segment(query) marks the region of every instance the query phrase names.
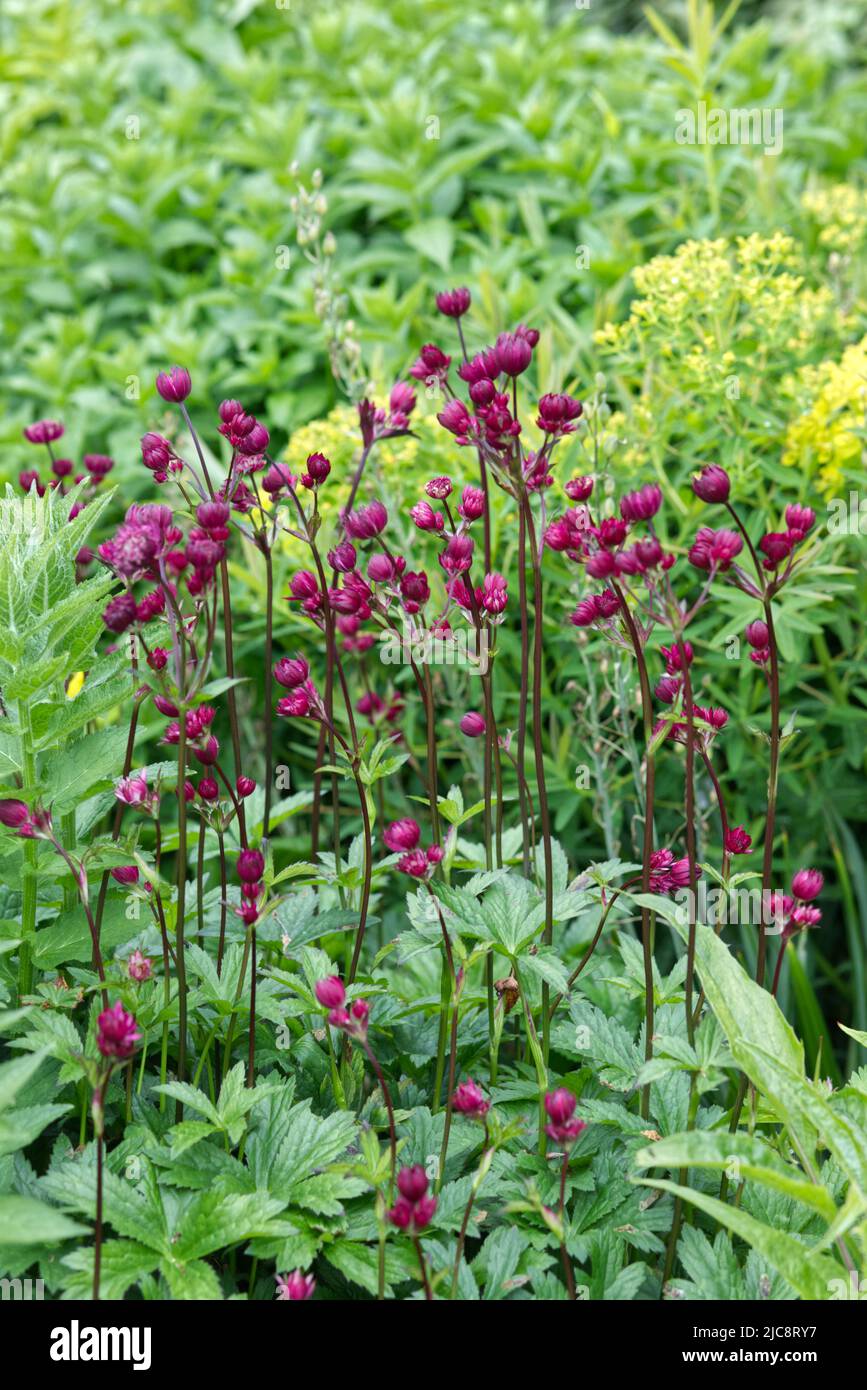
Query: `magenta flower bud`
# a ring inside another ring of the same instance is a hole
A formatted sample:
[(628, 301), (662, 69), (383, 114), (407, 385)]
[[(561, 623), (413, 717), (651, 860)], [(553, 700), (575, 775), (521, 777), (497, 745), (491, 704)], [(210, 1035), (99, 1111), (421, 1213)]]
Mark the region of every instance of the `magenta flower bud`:
[(496, 341), (494, 350), (499, 371), (510, 377), (516, 377), (524, 372), (532, 359), (533, 346), (524, 334), (517, 332), (500, 334)]
[(134, 982), (141, 983), (152, 977), (152, 961), (137, 949), (130, 954), (127, 964), (128, 975)]
[(154, 705), (160, 713), (169, 718), (174, 718), (178, 716), (179, 712), (178, 708), (167, 698), (159, 694), (154, 694), (153, 699)]
[(660, 678), (655, 688), (654, 692), (657, 698), (664, 704), (672, 704), (679, 694), (681, 683), (677, 677), (672, 675), (667, 675)]
[(302, 570), (295, 573), (290, 580), (290, 591), (295, 599), (305, 599), (318, 596), (320, 592), (318, 582), (315, 576), (309, 571)]
[(806, 868), (798, 871), (794, 876), (792, 882), (792, 892), (793, 896), (803, 902), (810, 902), (820, 895), (824, 882), (824, 878), (821, 872), (814, 869)]
[(743, 827), (729, 827), (726, 832), (724, 839), (724, 847), (726, 852), (737, 855), (748, 854), (751, 850), (752, 841), (750, 836)]
[(444, 380), (447, 374), (452, 359), (434, 344), (428, 344), (422, 347), (419, 356), (410, 368), (409, 373), (415, 380), (426, 381), (432, 378)]
[(55, 459), (52, 464), (52, 471), (57, 478), (64, 478), (70, 476), (73, 471), (73, 465), (71, 460), (65, 459)]
[(375, 500), (350, 513), (344, 518), (346, 533), (351, 539), (362, 540), (373, 539), (383, 531), (388, 521), (388, 514), (384, 505), (379, 500)]
[(267, 450), (270, 442), (270, 434), (267, 428), (259, 422), (254, 420), (253, 426), (240, 440), (238, 444), (239, 451), (249, 457), (262, 454)]
[(137, 606), (133, 595), (127, 591), (118, 595), (109, 602), (102, 614), (102, 621), (109, 631), (119, 634), (127, 630), (136, 619)]
[(84, 456), (83, 462), (86, 469), (97, 482), (114, 468), (114, 460), (108, 456), (95, 454), (89, 454)]
[(502, 613), (506, 608), (508, 601), (507, 585), (504, 576), (495, 571), (486, 575), (483, 582), (481, 604), (488, 613), (495, 615)]
[(111, 876), (117, 882), (123, 885), (130, 885), (138, 883), (139, 879), (139, 871), (136, 865), (129, 865), (127, 866), (122, 866), (111, 869)]
[(567, 1089), (561, 1087), (552, 1092), (546, 1093), (544, 1100), (545, 1110), (551, 1120), (557, 1124), (562, 1124), (569, 1120), (574, 1112), (577, 1104), (575, 1096)]
[(485, 378), (471, 384), (469, 391), (470, 398), (476, 407), (483, 408), (490, 406), (493, 402), (497, 394), (495, 381)]
[(723, 503), (728, 500), (730, 492), (730, 479), (725, 469), (719, 465), (712, 464), (703, 467), (700, 473), (692, 479), (692, 487), (695, 494), (703, 501), (707, 503)]
[(370, 1006), (367, 1000), (363, 999), (357, 999), (352, 1004), (349, 1011), (351, 1018), (358, 1027), (360, 1029), (366, 1030), (370, 1012)]
[(25, 428), (23, 432), (25, 438), (30, 442), (36, 444), (48, 444), (61, 437), (65, 431), (63, 425), (57, 421), (47, 420), (41, 420)]
[(245, 883), (254, 883), (260, 881), (264, 872), (265, 862), (264, 857), (260, 851), (252, 849), (241, 850), (238, 858), (236, 868), (239, 879)]
[(453, 491), (453, 485), (451, 479), (447, 476), (439, 476), (429, 480), (425, 485), (425, 492), (427, 496), (435, 500), (442, 500), (447, 498)]
[(571, 434), (576, 428), (574, 422), (583, 414), (583, 406), (578, 400), (564, 393), (550, 393), (542, 396), (539, 402), (539, 414), (536, 421), (537, 427), (546, 433), (557, 436)]
[(599, 616), (598, 602), (596, 596), (591, 595), (580, 600), (575, 609), (570, 615), (569, 622), (576, 627), (589, 627), (595, 622)]
[(399, 1198), (393, 1207), (387, 1213), (389, 1221), (399, 1230), (408, 1230), (412, 1223), (414, 1210), (413, 1205), (406, 1198)]
[(187, 399), (191, 391), (191, 378), (189, 372), (177, 366), (173, 366), (166, 372), (160, 373), (156, 379), (156, 388), (161, 397), (169, 403), (180, 403)]
[(759, 543), (759, 548), (766, 556), (764, 563), (765, 568), (775, 569), (790, 555), (795, 543), (788, 533), (767, 533)]
[(205, 530), (224, 529), (230, 517), (230, 508), (227, 503), (219, 500), (213, 500), (200, 503), (196, 509), (196, 519)]
[(471, 1078), (457, 1086), (454, 1092), (452, 1104), (454, 1110), (472, 1117), (484, 1117), (490, 1109), (490, 1102), (486, 1100), (479, 1086)]
[(435, 865), (441, 862), (445, 856), (445, 852), (442, 846), (438, 844), (433, 844), (426, 850), (426, 857), (429, 864)]
[(616, 572), (617, 566), (614, 555), (610, 551), (602, 549), (590, 556), (586, 563), (587, 573), (594, 578), (601, 579), (608, 577)]
[(410, 517), (418, 529), (425, 531), (441, 531), (444, 527), (444, 519), (443, 515), (435, 511), (427, 500), (421, 500), (410, 509)]
[(41, 483), (39, 474), (36, 469), (22, 471), (19, 475), (18, 481), (20, 486), (24, 492), (28, 492), (35, 486), (39, 497), (44, 496), (45, 492), (45, 486)]
[(474, 711), (469, 711), (461, 718), (459, 727), (466, 736), (473, 738), (479, 737), (485, 733), (486, 727), (486, 722), (482, 715)]
[(565, 492), (572, 501), (581, 502), (588, 500), (594, 489), (594, 478), (586, 476), (570, 479), (565, 485)]
[(621, 517), (626, 521), (632, 523), (652, 518), (660, 509), (662, 502), (662, 495), (661, 488), (655, 484), (646, 484), (638, 490), (623, 496), (620, 503), (620, 509)]
[(474, 543), (471, 537), (465, 534), (456, 534), (451, 537), (444, 551), (439, 558), (441, 566), (449, 574), (453, 576), (466, 571), (471, 566), (474, 549)]
[(684, 655), (687, 666), (692, 664), (694, 653), (690, 641), (684, 641), (681, 648), (681, 643), (675, 643), (670, 647), (660, 646), (660, 652), (666, 662), (667, 674), (672, 675), (683, 669)]
[(394, 852), (402, 852), (414, 850), (419, 842), (421, 831), (417, 822), (411, 818), (405, 818), (389, 824), (383, 832), (383, 840), (388, 849)]
[(466, 438), (472, 430), (472, 419), (464, 402), (458, 399), (454, 399), (449, 401), (442, 411), (437, 414), (437, 420), (445, 429), (459, 438)]
[(325, 481), (331, 470), (331, 461), (321, 453), (314, 453), (308, 456), (306, 463), (306, 472), (302, 480), (306, 487), (315, 486)]
[(197, 790), (200, 798), (207, 803), (212, 803), (220, 800), (220, 788), (219, 784), (215, 778), (211, 776), (202, 776), (199, 781)]
[(0, 823), (10, 828), (17, 829), (29, 822), (30, 814), (27, 806), (23, 801), (12, 799), (1, 799), (0, 804)]
[(299, 656), (294, 658), (282, 658), (275, 666), (273, 672), (275, 678), (282, 687), (293, 688), (300, 686), (308, 679), (309, 673), (308, 663), (303, 657)]
[(185, 780), (183, 791), (184, 799), (187, 804), (195, 801), (196, 791), (194, 784), (189, 780)]
[(471, 522), (480, 518), (484, 515), (485, 507), (485, 499), (483, 490), (468, 484), (463, 490), (458, 510), (463, 519)]
[(136, 1019), (122, 1008), (122, 1002), (118, 1001), (113, 1007), (105, 1010), (98, 1016), (97, 1033), (97, 1048), (104, 1057), (117, 1061), (126, 1061), (135, 1050), (135, 1043), (140, 1040), (141, 1035), (137, 1030)]
[(216, 737), (212, 735), (207, 738), (205, 743), (202, 747), (193, 749), (193, 753), (197, 760), (205, 766), (213, 766), (217, 761), (219, 754), (219, 743)]
[(390, 413), (408, 417), (413, 411), (416, 405), (417, 398), (414, 389), (407, 383), (397, 381), (392, 388), (389, 399)]
[(346, 997), (346, 992), (342, 982), (338, 976), (334, 975), (318, 981), (315, 986), (315, 994), (318, 1001), (323, 1007), (330, 1010), (342, 1007)]
[(397, 865), (398, 871), (419, 879), (427, 878), (431, 866), (425, 853), (420, 847), (402, 856)]
[(814, 526), (816, 515), (812, 508), (795, 504), (785, 507), (785, 518), (788, 528), (806, 533)]
[(471, 301), (470, 291), (464, 287), (438, 293), (435, 297), (436, 306), (440, 313), (448, 317), (457, 319), (463, 316), (468, 311)]
[(394, 563), (388, 555), (382, 554), (375, 554), (369, 559), (367, 570), (368, 577), (372, 583), (383, 583), (388, 582), (394, 577), (395, 571)]
[(256, 788), (256, 782), (252, 779), (243, 775), (239, 775), (236, 780), (236, 791), (239, 797), (246, 798), (253, 794)]
[(745, 635), (748, 642), (752, 647), (758, 649), (768, 647), (770, 635), (768, 627), (764, 621), (756, 620), (748, 625), (745, 631)]
[(688, 553), (689, 562), (696, 568), (707, 571), (717, 570), (723, 573), (729, 569), (733, 561), (743, 548), (742, 537), (736, 532), (724, 529), (717, 531), (705, 527), (700, 529), (693, 544)]
[(333, 549), (328, 552), (328, 562), (332, 569), (338, 573), (349, 573), (355, 568), (357, 559), (356, 549), (348, 540), (344, 540)]
[(425, 1169), (420, 1165), (414, 1165), (400, 1169), (397, 1178), (397, 1184), (400, 1194), (408, 1201), (413, 1204), (417, 1203), (427, 1194), (429, 1182)]
[(306, 1301), (312, 1298), (316, 1285), (315, 1278), (311, 1275), (305, 1275), (299, 1268), (289, 1275), (276, 1275), (277, 1291), (277, 1301)]
[(310, 697), (305, 688), (296, 688), (290, 695), (279, 700), (276, 707), (277, 713), (283, 717), (303, 717), (309, 714), (311, 705)]

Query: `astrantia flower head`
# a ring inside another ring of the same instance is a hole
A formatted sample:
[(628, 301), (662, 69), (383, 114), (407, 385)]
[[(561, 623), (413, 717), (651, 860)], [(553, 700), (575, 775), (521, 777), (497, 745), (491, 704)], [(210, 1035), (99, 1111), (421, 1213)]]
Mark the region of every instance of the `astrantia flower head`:
[(341, 1007), (345, 1003), (346, 992), (342, 982), (338, 976), (334, 975), (318, 981), (315, 986), (315, 992), (318, 1002), (325, 1008), (332, 1009)]
[(516, 331), (512, 333), (501, 333), (496, 341), (494, 350), (499, 371), (510, 377), (516, 377), (524, 372), (532, 359), (533, 346), (526, 335)]
[(485, 499), (483, 490), (468, 484), (463, 490), (458, 510), (460, 515), (463, 519), (471, 522), (483, 516), (485, 508)]
[(31, 443), (47, 445), (62, 437), (65, 431), (63, 425), (59, 422), (51, 420), (40, 420), (25, 428), (23, 432), (25, 438)]
[(788, 527), (792, 530), (796, 530), (805, 534), (811, 530), (815, 522), (816, 514), (812, 508), (796, 504), (791, 504), (785, 508), (785, 519)]
[(264, 871), (265, 863), (264, 857), (260, 851), (252, 849), (245, 849), (240, 852), (237, 862), (237, 870), (239, 878), (246, 883), (255, 883), (261, 879)]
[(731, 827), (726, 830), (724, 841), (724, 848), (729, 853), (738, 855), (747, 854), (751, 851), (752, 842), (751, 837), (743, 827)]
[(19, 800), (11, 799), (2, 799), (0, 803), (0, 824), (16, 830), (27, 824), (30, 818), (29, 809), (25, 803)]
[(448, 374), (451, 358), (435, 345), (429, 344), (422, 347), (419, 356), (410, 368), (409, 373), (414, 379), (427, 382), (432, 380), (436, 382), (444, 382)]
[(425, 492), (429, 498), (436, 500), (442, 500), (448, 498), (453, 490), (453, 485), (451, 479), (446, 476), (438, 476), (428, 481), (425, 485)]
[(745, 631), (746, 638), (751, 647), (758, 649), (762, 649), (768, 646), (770, 636), (768, 626), (764, 621), (756, 620), (748, 625)]
[(357, 540), (365, 540), (375, 538), (384, 530), (388, 520), (388, 514), (384, 505), (376, 499), (346, 515), (344, 520), (347, 537)]
[(111, 877), (120, 884), (127, 886), (137, 884), (139, 880), (139, 870), (137, 866), (133, 865), (126, 865), (110, 869)]
[(117, 1061), (125, 1061), (131, 1056), (142, 1035), (138, 1030), (135, 1018), (124, 1009), (119, 1000), (114, 1006), (101, 1012), (98, 1019), (97, 1048), (104, 1057)]
[(725, 469), (718, 465), (712, 464), (703, 467), (699, 475), (692, 479), (692, 487), (695, 494), (702, 500), (708, 503), (723, 503), (727, 501), (730, 493), (730, 479)]
[(453, 1109), (472, 1118), (483, 1118), (490, 1109), (490, 1102), (484, 1096), (479, 1086), (471, 1078), (457, 1086), (453, 1096)]
[(479, 737), (485, 733), (486, 727), (485, 720), (482, 715), (474, 711), (469, 711), (461, 718), (459, 726), (461, 730), (466, 736), (474, 738)]
[(824, 877), (820, 871), (810, 868), (806, 868), (798, 871), (794, 876), (792, 882), (792, 893), (795, 898), (803, 902), (810, 902), (820, 895), (824, 882)]
[(299, 1268), (289, 1274), (275, 1276), (277, 1287), (277, 1301), (306, 1301), (312, 1298), (316, 1285), (314, 1275), (305, 1275)]
[(544, 432), (556, 436), (566, 435), (575, 431), (577, 427), (576, 422), (583, 414), (583, 407), (580, 401), (565, 393), (550, 393), (542, 396), (539, 402), (539, 414), (536, 420), (537, 427)]
[(421, 833), (420, 826), (413, 818), (405, 818), (391, 823), (383, 831), (383, 840), (388, 849), (393, 852), (400, 853), (415, 849), (419, 842)]
[(662, 490), (657, 484), (646, 484), (636, 491), (627, 494), (622, 497), (620, 503), (620, 509), (621, 517), (626, 521), (632, 523), (649, 519), (656, 515), (662, 505)]
[(429, 1182), (424, 1169), (419, 1165), (400, 1169), (397, 1180), (400, 1196), (392, 1209), (387, 1212), (389, 1221), (399, 1229), (408, 1231), (412, 1234), (418, 1234), (428, 1226), (436, 1210), (437, 1198), (428, 1195)]
[(161, 397), (168, 402), (179, 403), (187, 399), (191, 391), (191, 378), (189, 372), (179, 366), (173, 366), (166, 372), (160, 373), (156, 379), (156, 388)]
[(737, 532), (726, 529), (715, 531), (710, 528), (704, 527), (698, 531), (694, 542), (688, 553), (688, 558), (691, 564), (700, 570), (726, 572), (743, 547), (743, 540)]
[(594, 478), (587, 476), (570, 479), (565, 485), (565, 491), (570, 500), (581, 503), (588, 500), (592, 494), (594, 487)]
[(440, 313), (447, 317), (458, 319), (468, 312), (471, 302), (470, 292), (465, 286), (451, 290), (438, 293), (435, 297), (436, 306)]
[(275, 678), (280, 685), (286, 688), (295, 688), (301, 685), (309, 678), (309, 668), (306, 660), (300, 655), (293, 658), (285, 657), (276, 663), (273, 672)]
[(545, 1127), (545, 1131), (549, 1138), (560, 1144), (569, 1145), (574, 1143), (586, 1127), (586, 1122), (574, 1116), (576, 1105), (576, 1097), (565, 1088), (560, 1088), (545, 1094), (544, 1103), (549, 1120)]
[(141, 983), (151, 978), (152, 972), (152, 961), (137, 949), (130, 954), (127, 964), (127, 970), (129, 977), (137, 983)]

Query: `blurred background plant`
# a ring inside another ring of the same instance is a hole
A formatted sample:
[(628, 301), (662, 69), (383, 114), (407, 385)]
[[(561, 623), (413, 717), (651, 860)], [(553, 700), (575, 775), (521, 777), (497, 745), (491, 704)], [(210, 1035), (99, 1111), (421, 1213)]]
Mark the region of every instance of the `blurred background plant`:
[[(172, 430), (152, 384), (156, 369), (176, 360), (191, 370), (199, 402), (233, 394), (265, 421), (290, 463), (320, 449), (334, 462), (333, 516), (358, 436), (352, 402), (371, 384), (381, 395), (443, 324), (434, 317), (434, 292), (464, 282), (474, 291), (474, 324), (489, 338), (520, 319), (540, 327), (539, 390), (570, 388), (588, 402), (589, 429), (560, 464), (561, 473), (598, 471), (609, 488), (655, 475), (666, 490), (675, 547), (696, 529), (699, 511), (682, 484), (701, 463), (724, 463), (748, 508), (780, 514), (788, 501), (846, 502), (864, 486), (867, 97), (867, 0), (748, 2), (716, 12), (702, 0), (665, 0), (643, 15), (635, 5), (481, 0), (469, 11), (455, 0), (258, 3), (253, 0), (5, 1), (0, 19), (0, 228), (2, 480), (33, 464), (22, 428), (45, 414), (66, 421), (66, 453), (108, 452), (123, 504), (153, 492), (137, 446), (145, 429)], [(862, 854), (867, 707), (860, 530), (850, 517), (836, 567), (817, 574), (781, 612), (784, 702), (798, 717), (784, 760), (780, 826), (784, 840), (797, 820), (798, 855), (825, 866), (840, 898), (823, 931), (800, 939), (798, 1020), (814, 1056), (836, 1012), (867, 1029), (867, 871)], [(554, 827), (576, 863), (631, 845), (636, 766), (609, 756), (608, 732), (631, 721), (635, 692), (616, 664), (592, 671), (576, 634), (563, 626), (570, 580), (552, 565), (546, 634), (555, 681), (545, 700)], [(713, 696), (733, 712), (723, 777), (735, 821), (750, 824), (763, 690), (748, 661), (731, 662), (727, 642), (751, 616), (736, 594), (717, 603), (695, 633)], [(374, 464), (384, 501), (403, 514), (427, 477), (457, 467), (431, 401), (421, 401), (415, 438), (384, 445)], [(677, 114), (701, 101), (723, 108), (782, 109), (785, 119), (783, 153), (765, 156), (761, 146), (678, 144)], [(242, 716), (255, 719), (261, 670), (263, 573), (253, 549), (232, 570), (239, 612), (238, 661), (251, 680)], [(302, 785), (313, 759), (300, 737), (291, 749)], [(289, 646), (297, 619), (281, 610), (276, 639)], [(516, 717), (516, 684), (503, 681), (506, 725)], [(498, 662), (514, 674), (516, 657), (505, 628)], [(575, 763), (593, 767), (597, 783), (582, 788)], [(288, 551), (277, 559), (279, 584), (293, 561)], [(419, 742), (409, 705), (405, 735)], [(676, 805), (675, 781), (659, 795)]]

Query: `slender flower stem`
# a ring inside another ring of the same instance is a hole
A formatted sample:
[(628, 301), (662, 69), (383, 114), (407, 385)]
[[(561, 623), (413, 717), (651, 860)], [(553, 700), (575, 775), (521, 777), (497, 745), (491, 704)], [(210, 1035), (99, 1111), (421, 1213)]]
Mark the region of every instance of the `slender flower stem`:
[(560, 1242), (561, 1261), (563, 1265), (569, 1299), (575, 1302), (576, 1294), (574, 1275), (565, 1240), (565, 1191), (571, 1151), (567, 1148), (564, 1152), (561, 1168), (559, 1202), (558, 1213), (563, 1237)]
[(97, 1089), (94, 1108), (96, 1112), (95, 1118), (97, 1151), (96, 1156), (97, 1167), (96, 1184), (96, 1213), (94, 1239), (94, 1256), (92, 1298), (94, 1302), (100, 1300), (101, 1261), (103, 1234), (103, 1176), (104, 1142), (103, 1128), (104, 1124), (104, 1099), (111, 1071)]
[(220, 871), (220, 925), (217, 958), (217, 970), (218, 978), (221, 974), (225, 947), (227, 913), (227, 896), (228, 888), (224, 832), (218, 826), (217, 834)]
[[(186, 771), (186, 721), (183, 711), (179, 722), (177, 799), (178, 803), (178, 841), (176, 874), (177, 890), (175, 933), (176, 941), (176, 970), (178, 986), (178, 1080), (185, 1081), (186, 1073), (187, 987), (185, 961), (185, 907), (187, 860), (187, 807), (184, 791)], [(182, 1119), (182, 1106), (178, 1101), (177, 1110), (177, 1123)]]
[[(21, 915), (22, 938), (19, 948), (19, 975), (18, 980), (19, 996), (21, 1000), (32, 991), (33, 984), (33, 954), (35, 946), (38, 887), (38, 845), (36, 840), (27, 838), (24, 844), (21, 889), (22, 896)], [(19, 726), (23, 785), (27, 788), (35, 787), (37, 778), (35, 753), (33, 749), (29, 707), (22, 699), (18, 704), (18, 722)]]
[(523, 506), (519, 506), (518, 562), (521, 660), (517, 741), (517, 750), (515, 764), (518, 777), (519, 802), (522, 826), (523, 870), (525, 877), (530, 877), (530, 836), (532, 807), (529, 803), (529, 791), (526, 774), (526, 724), (529, 688), (529, 637), (526, 574), (526, 524)]
[[(545, 924), (543, 934), (543, 944), (550, 945), (553, 939), (553, 863), (551, 827), (545, 775), (542, 735), (543, 713), (542, 705), (543, 647), (543, 600), (541, 564), (529, 498), (525, 490), (522, 498), (533, 573), (534, 605), (533, 690), (533, 737), (536, 777), (542, 833), (545, 880)], [(543, 981), (542, 996), (543, 1055), (547, 1066), (550, 1044), (549, 1017), (549, 985)]]
[(387, 1111), (389, 1127), (390, 1159), (390, 1177), (389, 1200), (393, 1202), (397, 1157), (397, 1146), (396, 1129), (393, 1105), (391, 1095), (380, 1064), (366, 1036), (361, 1042), (376, 1075)]
[(270, 823), (274, 776), (273, 771), (273, 599), (273, 561), (272, 552), (267, 540), (263, 540), (261, 547), (265, 559), (266, 575), (266, 606), (264, 695), (265, 699), (265, 799), (263, 825), (263, 835), (266, 840), (270, 838)]
[[(612, 588), (620, 601), (621, 609), (636, 659), (641, 697), (645, 744), (645, 783), (642, 876), (642, 893), (648, 893), (650, 889), (655, 783), (655, 753), (652, 745), (653, 723), (653, 711), (651, 690), (642, 642), (633, 617), (622, 591), (617, 583), (611, 580)], [(641, 910), (642, 936), (645, 982), (645, 1061), (651, 1060), (653, 1051), (654, 990), (651, 913), (644, 905)], [(649, 1116), (650, 1084), (642, 1088), (640, 1107), (641, 1117), (645, 1119)]]
[(485, 1177), (489, 1171), (495, 1150), (487, 1144), (487, 1129), (486, 1128), (485, 1143), (478, 1169), (473, 1181), (458, 1236), (455, 1261), (452, 1279), (451, 1292), (452, 1301), (456, 1298), (459, 1280), (461, 1263), (465, 1246), (466, 1235), (475, 1201)]
[(683, 699), (687, 733), (686, 752), (685, 787), (686, 834), (689, 880), (689, 913), (687, 959), (685, 986), (685, 1009), (688, 1039), (691, 1046), (694, 1038), (693, 998), (693, 984), (696, 938), (697, 884), (694, 767), (696, 741), (690, 668), (682, 632), (678, 637), (683, 679)]
[(420, 1274), (424, 1289), (426, 1301), (433, 1301), (433, 1295), (428, 1274), (427, 1267), (421, 1244), (418, 1235), (414, 1233), (412, 1239), (416, 1252), (419, 1264)]

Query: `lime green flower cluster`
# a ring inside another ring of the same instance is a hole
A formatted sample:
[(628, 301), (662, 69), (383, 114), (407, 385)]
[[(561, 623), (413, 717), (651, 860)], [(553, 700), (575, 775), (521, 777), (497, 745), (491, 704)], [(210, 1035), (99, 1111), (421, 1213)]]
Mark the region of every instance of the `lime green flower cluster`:
[(778, 231), (772, 235), (686, 241), (673, 255), (659, 256), (633, 272), (638, 295), (624, 323), (607, 325), (595, 335), (601, 349), (633, 365), (641, 377), (652, 364), (657, 384), (668, 380), (677, 393), (725, 394), (736, 377), (738, 395), (742, 376), (759, 392), (780, 364), (795, 365), (814, 347), (818, 336), (835, 325), (837, 313), (832, 293), (827, 287), (811, 288), (805, 283), (806, 263), (801, 249), (792, 237)]
[(860, 341), (846, 348), (839, 361), (826, 361), (815, 367), (804, 367), (791, 384), (791, 389), (802, 399), (806, 396), (812, 403), (788, 428), (782, 460), (784, 464), (799, 467), (809, 478), (816, 474), (819, 488), (827, 495), (836, 493), (845, 482), (847, 469), (860, 466), (867, 434), (867, 336)]
[(842, 183), (823, 189), (806, 192), (801, 201), (803, 209), (819, 226), (819, 243), (830, 251), (849, 256), (856, 254), (862, 247), (867, 239), (867, 191), (861, 190), (850, 184)]

